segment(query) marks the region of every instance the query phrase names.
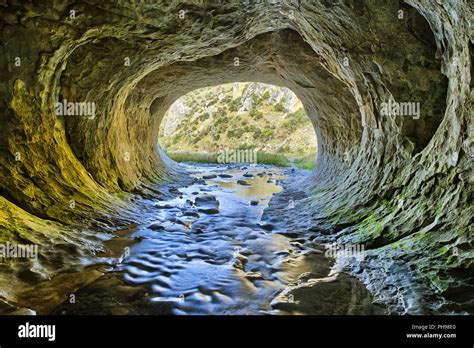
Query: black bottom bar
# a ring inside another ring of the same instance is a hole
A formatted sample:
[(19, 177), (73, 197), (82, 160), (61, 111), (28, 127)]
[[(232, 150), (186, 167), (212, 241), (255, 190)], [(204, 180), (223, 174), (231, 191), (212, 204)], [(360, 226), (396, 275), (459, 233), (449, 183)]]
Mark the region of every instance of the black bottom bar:
[[(459, 346), (474, 347), (474, 316), (468, 316), (280, 316), (247, 316), (58, 316), (2, 316), (0, 320), (0, 348), (16, 346), (87, 346), (128, 345), (135, 347), (154, 342), (156, 347), (165, 342), (178, 345), (215, 344), (224, 345), (231, 344), (287, 344), (291, 347), (308, 342), (335, 345), (376, 345), (381, 346), (392, 345), (437, 346), (441, 345), (448, 347)], [(51, 332), (44, 327), (38, 327), (33, 325), (55, 325), (53, 341)], [(19, 337), (19, 335), (42, 335), (47, 337)]]

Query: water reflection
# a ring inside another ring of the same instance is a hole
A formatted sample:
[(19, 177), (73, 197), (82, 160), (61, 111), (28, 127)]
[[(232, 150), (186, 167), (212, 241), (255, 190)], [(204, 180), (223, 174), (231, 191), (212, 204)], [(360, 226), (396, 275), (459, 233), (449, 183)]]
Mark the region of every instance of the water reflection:
[(75, 305), (64, 304), (56, 313), (75, 314), (260, 314), (311, 313), (311, 308), (305, 308), (304, 301), (295, 307), (272, 305), (272, 301), (291, 284), (296, 284), (301, 277), (319, 278), (328, 276), (330, 266), (320, 246), (306, 240), (290, 238), (267, 227), (262, 229), (262, 214), (273, 194), (280, 192), (283, 188), (277, 183), (286, 176), (282, 169), (266, 166), (229, 168), (225, 166), (188, 166), (189, 173), (196, 178), (195, 184), (179, 189), (179, 197), (168, 201), (150, 202), (158, 205), (154, 212), (144, 217), (146, 224), (138, 226), (128, 237), (140, 241), (130, 246), (130, 255), (112, 271), (79, 292), (80, 303)]

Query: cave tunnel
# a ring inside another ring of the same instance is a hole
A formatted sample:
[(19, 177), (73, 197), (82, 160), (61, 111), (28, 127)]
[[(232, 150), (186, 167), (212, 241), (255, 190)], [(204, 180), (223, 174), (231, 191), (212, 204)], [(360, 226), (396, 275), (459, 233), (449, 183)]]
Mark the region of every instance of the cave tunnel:
[[(30, 311), (41, 314), (51, 313), (71, 294), (105, 276), (103, 268), (89, 268), (104, 258), (122, 260), (122, 253), (134, 240), (117, 233), (144, 223), (143, 213), (154, 199), (179, 195), (173, 186), (193, 179), (181, 166), (169, 161), (157, 148), (157, 137), (163, 115), (177, 99), (195, 89), (242, 81), (253, 81), (289, 88), (300, 99), (318, 137), (317, 162), (313, 172), (287, 181), (282, 191), (275, 192), (263, 214), (264, 226), (322, 244), (365, 245), (365, 259), (336, 258), (334, 264), (366, 287), (371, 296), (378, 299), (388, 313), (432, 314), (437, 313), (474, 313), (473, 225), (472, 188), (473, 180), (472, 56), (472, 34), (467, 28), (473, 12), (468, 1), (449, 2), (388, 0), (381, 7), (373, 1), (254, 1), (246, 2), (141, 1), (0, 1), (0, 24), (3, 32), (0, 56), (1, 75), (0, 202), (0, 243), (38, 245), (37, 259), (5, 259), (0, 268), (1, 308), (6, 313)], [(84, 117), (68, 116), (68, 102), (92, 102), (93, 110), (83, 107)], [(280, 307), (292, 314), (291, 304), (283, 304), (289, 293), (298, 298), (299, 290), (288, 285), (278, 297)], [(176, 312), (181, 314), (193, 307), (188, 304)], [(272, 239), (268, 246), (284, 242)], [(187, 278), (179, 284), (195, 284)], [(166, 210), (166, 206), (158, 205), (155, 210)], [(173, 189), (163, 191), (161, 184)]]

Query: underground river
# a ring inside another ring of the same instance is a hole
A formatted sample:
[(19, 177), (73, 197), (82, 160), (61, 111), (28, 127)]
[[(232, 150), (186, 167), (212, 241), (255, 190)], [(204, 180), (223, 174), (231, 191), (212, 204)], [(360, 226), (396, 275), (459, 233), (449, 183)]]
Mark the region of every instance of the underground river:
[(169, 189), (176, 194), (176, 198), (164, 200), (149, 199), (146, 203), (152, 207), (144, 214), (142, 223), (116, 233), (117, 237), (107, 242), (107, 248), (118, 250), (125, 244), (123, 255), (115, 266), (96, 280), (76, 292), (73, 297), (54, 310), (55, 314), (347, 314), (384, 314), (384, 307), (374, 303), (370, 294), (357, 279), (331, 270), (333, 261), (325, 256), (325, 246), (287, 230), (276, 229), (262, 218), (272, 196), (283, 189), (282, 182), (296, 176), (309, 175), (309, 171), (260, 165), (204, 165), (188, 164), (183, 166), (193, 179), (192, 183), (179, 188), (167, 188), (165, 183), (159, 190)]

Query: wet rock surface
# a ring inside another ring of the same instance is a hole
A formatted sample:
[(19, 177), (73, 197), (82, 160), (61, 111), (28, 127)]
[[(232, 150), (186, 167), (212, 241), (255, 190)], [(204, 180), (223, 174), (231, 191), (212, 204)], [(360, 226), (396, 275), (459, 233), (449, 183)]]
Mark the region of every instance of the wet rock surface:
[[(383, 307), (372, 303), (372, 297), (359, 281), (346, 275), (339, 275), (331, 282), (326, 281), (333, 262), (324, 256), (324, 246), (303, 238), (295, 238), (279, 231), (268, 232), (260, 227), (262, 213), (272, 196), (282, 189), (278, 185), (266, 183), (267, 175), (260, 175), (264, 169), (281, 178), (286, 174), (280, 169), (268, 167), (254, 167), (251, 187), (243, 187), (235, 182), (246, 173), (239, 168), (230, 170), (231, 176), (223, 178), (219, 176), (209, 182), (213, 189), (195, 198), (196, 207), (219, 204), (221, 208), (218, 216), (208, 215), (197, 216), (182, 214), (181, 219), (188, 218), (189, 225), (176, 223), (176, 219), (193, 198), (192, 193), (202, 188), (202, 184), (195, 184), (179, 189), (184, 198), (167, 203), (175, 206), (179, 212), (174, 213), (170, 210), (160, 212), (159, 221), (149, 226), (138, 227), (130, 237), (141, 236), (141, 241), (131, 247), (130, 254), (113, 270), (76, 293), (77, 303), (65, 303), (54, 310), (56, 314), (323, 314), (369, 314), (384, 313)], [(225, 167), (213, 166), (203, 167), (189, 166), (197, 177), (210, 176), (207, 172), (222, 171)], [(258, 206), (248, 206), (248, 198), (257, 198), (264, 203)], [(319, 281), (322, 286), (309, 285), (302, 291), (301, 279), (310, 283)], [(151, 227), (165, 225), (163, 230)]]
[[(156, 137), (162, 116), (175, 99), (196, 88), (235, 81), (256, 81), (289, 87), (301, 99), (318, 135), (318, 163), (312, 177), (285, 183), (285, 192), (275, 196), (263, 218), (278, 231), (281, 224), (293, 233), (304, 234), (310, 229), (316, 243), (364, 244), (368, 253), (363, 263), (339, 259), (336, 266), (356, 276), (395, 313), (472, 313), (473, 261), (473, 189), (472, 50), (471, 1), (385, 1), (383, 6), (374, 1), (311, 1), (206, 3), (189, 5), (186, 1), (168, 1), (157, 6), (135, 3), (86, 1), (52, 1), (2, 2), (0, 14), (3, 37), (0, 53), (0, 121), (3, 133), (0, 139), (0, 242), (39, 245), (38, 261), (7, 259), (0, 269), (1, 300), (17, 308), (39, 307), (38, 314), (48, 310), (47, 304), (29, 302), (29, 295), (42, 288), (45, 301), (62, 299), (55, 287), (61, 286), (64, 274), (84, 274), (116, 230), (140, 221), (150, 207), (159, 215), (177, 212), (148, 206), (147, 200), (164, 201), (176, 196), (176, 189), (156, 191), (156, 182), (177, 182), (181, 188), (186, 175), (156, 148)], [(65, 117), (56, 113), (55, 103), (64, 100), (97, 102), (96, 117)], [(421, 102), (420, 117), (383, 116), (381, 102), (389, 100)], [(67, 291), (73, 291), (96, 277), (93, 272)], [(201, 179), (199, 192), (206, 192), (206, 179)], [(177, 14), (182, 10), (190, 10), (182, 21)], [(75, 252), (68, 251), (64, 244), (75, 245)], [(187, 225), (192, 216), (178, 219)], [(70, 18), (71, 9), (80, 15)], [(226, 214), (221, 204), (218, 214)], [(182, 224), (176, 224), (176, 229), (187, 228)], [(234, 64), (236, 57), (246, 58)]]

